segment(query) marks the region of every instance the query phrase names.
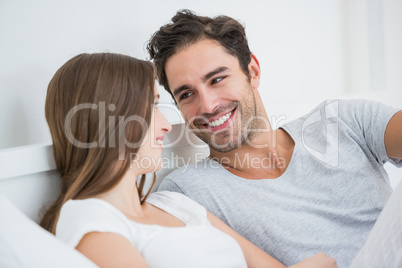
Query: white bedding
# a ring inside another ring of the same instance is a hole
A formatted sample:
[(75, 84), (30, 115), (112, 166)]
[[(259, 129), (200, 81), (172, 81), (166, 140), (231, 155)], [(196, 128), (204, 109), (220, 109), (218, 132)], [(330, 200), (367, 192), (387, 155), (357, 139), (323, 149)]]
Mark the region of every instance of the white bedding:
[(62, 268), (80, 267), (84, 268), (97, 267), (96, 265), (79, 252), (71, 248), (56, 238), (51, 234), (41, 228), (33, 221), (26, 216), (6, 198), (0, 195), (0, 214), (2, 218), (0, 222), (0, 267), (14, 268), (18, 267), (33, 268), (57, 267)]

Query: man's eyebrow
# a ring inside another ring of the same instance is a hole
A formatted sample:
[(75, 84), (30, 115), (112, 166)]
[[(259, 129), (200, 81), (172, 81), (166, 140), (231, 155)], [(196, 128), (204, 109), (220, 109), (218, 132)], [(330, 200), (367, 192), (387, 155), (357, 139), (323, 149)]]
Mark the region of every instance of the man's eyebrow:
[(215, 75), (225, 71), (229, 68), (225, 67), (219, 67), (214, 70), (210, 72), (203, 77), (203, 82), (205, 82)]
[[(225, 71), (229, 68), (225, 67), (219, 67), (214, 70), (206, 74), (202, 79), (202, 80), (204, 83), (212, 77), (215, 76), (215, 75)], [(173, 94), (176, 98), (179, 93), (190, 88), (190, 86), (185, 84), (177, 88), (173, 91)]]
[(174, 90), (173, 93), (174, 97), (178, 97), (176, 96), (181, 92), (190, 88), (191, 87), (187, 85), (183, 85), (179, 87)]

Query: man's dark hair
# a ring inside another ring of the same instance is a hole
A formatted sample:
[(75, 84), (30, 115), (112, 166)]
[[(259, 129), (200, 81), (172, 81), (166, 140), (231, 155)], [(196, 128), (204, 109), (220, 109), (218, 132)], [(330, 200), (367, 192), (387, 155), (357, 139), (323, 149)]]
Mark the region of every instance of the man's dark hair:
[(251, 60), (251, 53), (249, 49), (244, 27), (236, 20), (227, 16), (218, 16), (213, 18), (195, 15), (191, 10), (179, 10), (172, 19), (172, 23), (169, 23), (161, 27), (151, 38), (147, 46), (148, 51), (155, 64), (159, 83), (174, 97), (169, 87), (165, 69), (166, 62), (172, 56), (181, 50), (195, 43), (204, 39), (216, 40), (228, 53), (234, 56), (238, 59), (241, 69), (249, 77), (248, 65)]

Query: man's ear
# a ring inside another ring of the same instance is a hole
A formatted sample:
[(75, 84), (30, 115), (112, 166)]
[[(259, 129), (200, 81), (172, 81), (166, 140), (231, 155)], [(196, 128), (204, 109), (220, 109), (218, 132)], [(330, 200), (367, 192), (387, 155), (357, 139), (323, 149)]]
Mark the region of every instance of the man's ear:
[(250, 75), (250, 81), (253, 88), (254, 89), (258, 89), (258, 88), (260, 84), (260, 73), (261, 75), (260, 66), (258, 60), (255, 55), (251, 53), (250, 58), (251, 56), (251, 60), (248, 66), (249, 71)]

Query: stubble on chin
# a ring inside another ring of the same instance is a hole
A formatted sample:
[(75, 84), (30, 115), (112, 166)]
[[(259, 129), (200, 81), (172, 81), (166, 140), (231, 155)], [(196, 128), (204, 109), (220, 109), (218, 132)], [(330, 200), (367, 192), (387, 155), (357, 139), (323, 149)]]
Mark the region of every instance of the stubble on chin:
[(228, 128), (216, 131), (217, 132), (211, 132), (206, 128), (202, 126), (197, 127), (193, 126), (189, 126), (192, 130), (194, 134), (209, 146), (209, 147), (218, 152), (224, 153), (229, 152), (238, 148), (241, 147), (248, 137), (247, 133), (244, 131), (242, 131), (241, 123), (241, 119), (239, 117), (238, 120), (235, 120), (236, 123), (230, 122), (230, 126)]

